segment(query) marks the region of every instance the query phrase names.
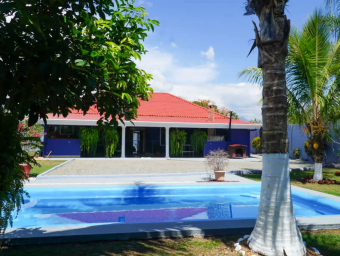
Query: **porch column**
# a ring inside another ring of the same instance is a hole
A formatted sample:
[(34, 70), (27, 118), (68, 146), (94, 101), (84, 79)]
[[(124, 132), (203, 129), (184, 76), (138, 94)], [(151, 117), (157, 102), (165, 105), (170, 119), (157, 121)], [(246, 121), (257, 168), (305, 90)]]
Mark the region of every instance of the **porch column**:
[(125, 151), (126, 135), (126, 127), (124, 126), (122, 126), (122, 130), (121, 145), (121, 158), (125, 158)]
[(170, 128), (169, 127), (165, 127), (166, 132), (165, 137), (166, 141), (165, 139), (166, 145), (166, 151), (165, 158), (170, 158), (170, 145), (169, 132)]

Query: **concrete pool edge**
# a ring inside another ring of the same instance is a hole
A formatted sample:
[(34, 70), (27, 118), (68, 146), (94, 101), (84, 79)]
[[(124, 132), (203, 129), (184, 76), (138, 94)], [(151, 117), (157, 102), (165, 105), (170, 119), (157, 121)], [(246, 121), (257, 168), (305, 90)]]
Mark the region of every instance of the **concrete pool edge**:
[[(255, 225), (256, 219), (236, 219), (232, 220), (204, 221), (153, 223), (140, 223), (94, 225), (82, 226), (71, 226), (57, 227), (35, 228), (13, 229), (7, 229), (2, 243), (9, 245), (40, 244), (78, 242), (108, 240), (150, 239), (153, 238), (176, 237), (201, 236), (223, 235), (236, 234), (250, 234)], [(327, 217), (311, 217), (297, 218), (297, 222), (300, 229), (308, 230), (327, 229), (340, 229), (340, 216), (329, 216)]]

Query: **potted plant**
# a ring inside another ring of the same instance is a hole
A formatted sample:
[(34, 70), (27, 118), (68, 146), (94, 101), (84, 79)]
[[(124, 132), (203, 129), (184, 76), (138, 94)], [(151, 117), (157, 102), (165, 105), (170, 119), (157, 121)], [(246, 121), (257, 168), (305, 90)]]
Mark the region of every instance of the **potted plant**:
[(228, 155), (226, 151), (219, 149), (211, 151), (210, 151), (206, 158), (206, 164), (207, 168), (212, 170), (213, 171), (214, 171), (216, 181), (224, 181), (225, 171), (226, 173), (226, 167), (228, 166), (229, 162)]

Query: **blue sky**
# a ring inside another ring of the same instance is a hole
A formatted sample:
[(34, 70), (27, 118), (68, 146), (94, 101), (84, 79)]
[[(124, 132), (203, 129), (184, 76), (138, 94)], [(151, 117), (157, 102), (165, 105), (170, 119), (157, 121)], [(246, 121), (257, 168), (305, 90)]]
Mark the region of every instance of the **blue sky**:
[[(211, 99), (220, 107), (224, 106), (236, 112), (244, 120), (255, 118), (261, 119), (261, 105), (257, 104), (261, 96), (260, 88), (249, 84), (243, 79), (237, 77), (238, 72), (247, 67), (257, 66), (257, 51), (255, 51), (247, 58), (254, 36), (253, 20), (258, 23), (257, 16), (244, 16), (244, 0), (137, 0), (135, 4), (144, 6), (149, 14), (149, 18), (159, 20), (160, 26), (156, 28), (154, 33), (150, 33), (145, 42), (145, 47), (149, 52), (142, 57), (142, 61), (139, 66), (155, 76), (151, 84), (156, 92), (169, 92), (191, 101), (198, 99)], [(286, 13), (292, 25), (301, 28), (312, 12), (318, 8), (324, 8), (324, 0), (290, 0), (286, 9)]]

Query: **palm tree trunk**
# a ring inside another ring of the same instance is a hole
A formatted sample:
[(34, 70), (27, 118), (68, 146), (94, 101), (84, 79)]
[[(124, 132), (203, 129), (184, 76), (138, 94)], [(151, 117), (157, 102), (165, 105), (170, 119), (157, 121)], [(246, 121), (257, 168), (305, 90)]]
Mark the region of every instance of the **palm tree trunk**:
[(323, 143), (322, 135), (314, 132), (310, 140), (311, 140), (311, 144), (310, 146), (313, 156), (315, 164), (314, 165), (314, 174), (313, 179), (314, 181), (318, 181), (323, 179), (322, 170), (323, 150), (324, 150)]
[(314, 162), (315, 160), (314, 169), (314, 173), (313, 180), (316, 181), (322, 180), (323, 178), (322, 170), (323, 170), (322, 164), (323, 156), (322, 151), (323, 147), (322, 146), (323, 142), (322, 141), (318, 143), (319, 147), (321, 147), (316, 150), (314, 150)]
[(259, 50), (259, 58), (258, 65), (263, 71), (263, 104), (262, 111), (263, 123), (262, 146), (263, 159), (262, 180), (260, 202), (256, 224), (254, 229), (248, 241), (249, 247), (254, 251), (269, 256), (273, 255), (278, 256), (284, 255), (291, 256), (300, 256), (305, 255), (306, 250), (302, 240), (301, 235), (297, 227), (291, 194), (290, 178), (288, 168), (289, 159), (288, 150), (287, 121), (287, 104), (286, 83), (285, 60), (288, 49), (287, 45), (290, 28), (290, 23), (284, 14), (284, 10), (287, 0), (265, 1), (257, 0), (259, 1), (249, 1), (256, 4), (255, 11), (260, 21), (260, 34), (255, 24), (256, 44)]

